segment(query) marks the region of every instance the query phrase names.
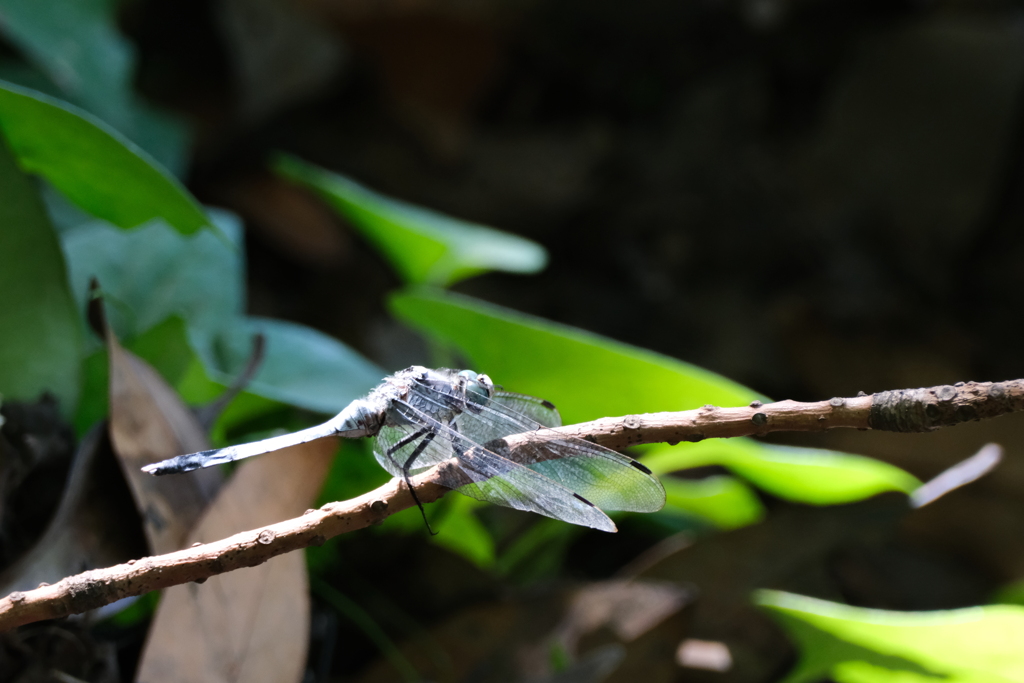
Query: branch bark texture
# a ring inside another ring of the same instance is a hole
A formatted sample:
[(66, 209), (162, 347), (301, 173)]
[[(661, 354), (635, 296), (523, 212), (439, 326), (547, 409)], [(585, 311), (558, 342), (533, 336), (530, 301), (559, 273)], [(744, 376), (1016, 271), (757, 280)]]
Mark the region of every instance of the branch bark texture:
[[(894, 391), (808, 403), (786, 401), (735, 408), (722, 408), (709, 405), (689, 411), (624, 416), (511, 436), (504, 439), (510, 452), (524, 442), (570, 435), (618, 449), (640, 444), (761, 435), (782, 431), (819, 431), (836, 428), (850, 428), (905, 432), (922, 432), (1024, 410), (1024, 379), (995, 383), (970, 383)], [(408, 488), (399, 480), (394, 480), (377, 489), (352, 500), (331, 503), (297, 518), (245, 532), (214, 542), (162, 555), (148, 557), (107, 568), (88, 571), (30, 591), (13, 593), (0, 600), (0, 632), (28, 623), (86, 612), (123, 598), (189, 582), (203, 583), (210, 576), (262, 563), (275, 556), (325, 542), (329, 538), (382, 522), (387, 516), (415, 505)], [(437, 482), (440, 465), (411, 480), (422, 503), (434, 502), (448, 491)]]

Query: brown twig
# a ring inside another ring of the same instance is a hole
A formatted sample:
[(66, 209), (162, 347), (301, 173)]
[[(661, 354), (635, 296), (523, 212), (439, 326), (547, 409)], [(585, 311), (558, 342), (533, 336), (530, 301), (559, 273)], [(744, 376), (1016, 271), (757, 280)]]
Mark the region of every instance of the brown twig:
[[(401, 480), (393, 480), (375, 490), (351, 500), (326, 504), (318, 510), (307, 511), (303, 516), (261, 528), (236, 534), (225, 539), (161, 555), (148, 557), (107, 568), (91, 570), (30, 591), (12, 593), (0, 601), (0, 632), (28, 623), (86, 612), (121, 599), (188, 582), (201, 583), (211, 576), (246, 567), (256, 566), (278, 555), (323, 543), (331, 537), (380, 523), (388, 516), (414, 505), (409, 490)], [(411, 479), (423, 503), (434, 502), (448, 491), (435, 482), (438, 472), (436, 468)]]
[(981, 383), (971, 382), (925, 388), (890, 391), (850, 398), (833, 398), (827, 401), (806, 403), (787, 400), (768, 404), (756, 402), (742, 408), (722, 408), (710, 405), (690, 411), (657, 413), (610, 418), (506, 438), (511, 449), (523, 441), (542, 439), (568, 434), (617, 449), (639, 444), (693, 442), (705, 439), (763, 435), (783, 431), (821, 431), (837, 428), (848, 428), (903, 432), (925, 432), (966, 422), (992, 418), (1024, 409), (1024, 379), (997, 383)]
[[(809, 403), (787, 401), (736, 408), (705, 407), (689, 411), (626, 416), (505, 437), (506, 446), (512, 450), (524, 442), (573, 435), (616, 449), (644, 443), (695, 441), (704, 439), (759, 435), (780, 431), (816, 431), (837, 428), (850, 428), (908, 432), (920, 432), (1024, 410), (1024, 379), (997, 383), (960, 383), (956, 385), (878, 393), (874, 395)], [(414, 505), (409, 489), (396, 479), (377, 489), (349, 501), (331, 503), (296, 518), (199, 546), (102, 569), (88, 571), (30, 591), (14, 593), (0, 600), (0, 632), (25, 624), (85, 612), (120, 599), (187, 582), (201, 582), (210, 576), (263, 563), (274, 556), (325, 542), (329, 538), (382, 522), (385, 517)], [(441, 465), (411, 480), (422, 503), (434, 502), (448, 491), (438, 483)]]

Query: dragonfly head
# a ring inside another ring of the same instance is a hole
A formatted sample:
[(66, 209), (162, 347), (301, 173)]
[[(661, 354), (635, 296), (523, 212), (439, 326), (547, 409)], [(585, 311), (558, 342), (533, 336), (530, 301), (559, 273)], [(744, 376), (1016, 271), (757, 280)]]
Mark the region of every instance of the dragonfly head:
[(483, 406), (487, 405), (490, 401), (494, 392), (494, 385), (490, 378), (484, 374), (479, 374), (470, 370), (464, 370), (459, 373), (459, 377), (463, 379), (465, 388), (466, 402), (466, 407), (473, 412), (480, 412)]

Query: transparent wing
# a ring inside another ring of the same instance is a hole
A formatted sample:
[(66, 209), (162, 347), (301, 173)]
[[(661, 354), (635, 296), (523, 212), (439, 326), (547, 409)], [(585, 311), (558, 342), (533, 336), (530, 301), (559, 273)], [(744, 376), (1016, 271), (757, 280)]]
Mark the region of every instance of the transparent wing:
[[(471, 497), (521, 510), (530, 511), (567, 522), (610, 532), (617, 531), (614, 523), (595, 505), (574, 492), (530, 469), (499, 456), (481, 447), (476, 447), (462, 454), (458, 459), (459, 466), (450, 478), (451, 484), (460, 484), (455, 490)], [(471, 483), (462, 483), (467, 476)]]
[[(615, 531), (615, 526), (607, 516), (592, 503), (560, 484), (524, 466), (501, 457), (478, 444), (448, 425), (443, 424), (424, 412), (402, 401), (397, 401), (404, 416), (414, 425), (385, 428), (377, 438), (384, 443), (374, 449), (376, 454), (388, 461), (386, 468), (398, 467), (397, 477), (401, 475), (401, 467), (416, 449), (433, 434), (413, 463), (412, 472), (448, 460), (439, 470), (439, 480), (441, 484), (474, 498), (516, 509), (533, 512), (571, 523), (607, 531)], [(391, 458), (386, 455), (388, 450), (398, 445)], [(407, 443), (399, 445), (403, 439), (408, 439)]]
[[(408, 424), (396, 426), (386, 426), (379, 433), (375, 440), (374, 447), (375, 458), (388, 472), (397, 477), (403, 476), (403, 470), (407, 462), (414, 457), (416, 458), (409, 469), (409, 474), (417, 474), (454, 456), (451, 439), (440, 437), (435, 430), (434, 436), (427, 440), (432, 431), (427, 424)], [(415, 416), (416, 411), (404, 405), (400, 407)], [(434, 423), (439, 424), (432, 418), (427, 418)]]
[[(501, 392), (487, 405), (476, 405), (477, 412), (468, 410), (455, 417), (454, 423), (458, 431), (476, 443), (481, 443), (504, 458), (521, 464), (591, 501), (601, 509), (640, 512), (653, 512), (661, 509), (665, 502), (665, 491), (659, 480), (646, 467), (629, 457), (602, 446), (575, 437), (556, 435), (535, 419), (516, 409), (527, 405), (536, 413), (550, 419), (553, 407), (544, 412), (551, 404), (529, 397)], [(520, 444), (512, 451), (501, 440), (506, 436), (537, 431), (537, 439)], [(422, 397), (429, 398), (428, 391)]]
[(541, 426), (548, 427), (558, 427), (562, 425), (561, 417), (556, 407), (548, 401), (527, 395), (498, 391), (492, 399), (491, 404), (498, 404), (507, 408), (511, 411), (529, 419)]

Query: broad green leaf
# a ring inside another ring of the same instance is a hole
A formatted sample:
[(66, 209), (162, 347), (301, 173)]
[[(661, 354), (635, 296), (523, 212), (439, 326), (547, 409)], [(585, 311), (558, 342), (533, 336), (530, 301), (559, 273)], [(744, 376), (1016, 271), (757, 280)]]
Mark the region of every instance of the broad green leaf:
[[(394, 295), (390, 302), (396, 315), (436, 339), (455, 345), (483, 372), (508, 389), (548, 399), (558, 406), (566, 424), (602, 417), (694, 408), (707, 403), (725, 406), (742, 405), (763, 397), (718, 375), (671, 358), (455, 294), (434, 290), (418, 290)], [(648, 446), (644, 462), (658, 474), (707, 465), (722, 465), (766, 491), (785, 499), (820, 505), (846, 503), (890, 490), (909, 492), (921, 483), (900, 468), (869, 458), (831, 451), (772, 446), (749, 439), (726, 439), (674, 446)], [(737, 519), (754, 519), (752, 512), (737, 513)]]
[(433, 338), (457, 346), (474, 365), (473, 369), (486, 373), (509, 390), (533, 395), (556, 403), (566, 424), (602, 417), (694, 408), (704, 404), (742, 405), (763, 397), (753, 391), (716, 374), (681, 361), (591, 333), (448, 292), (422, 289), (398, 293), (389, 299), (393, 314)]
[(445, 285), (491, 270), (534, 274), (546, 265), (546, 252), (541, 246), (529, 240), (481, 225), (457, 219), (377, 193), (347, 178), (289, 156), (280, 156), (275, 164), (275, 170), (284, 177), (312, 188), (340, 213), (350, 220), (389, 260), (407, 283)]
[(461, 556), (478, 567), (485, 569), (495, 565), (495, 544), (489, 532), (472, 511), (482, 506), (480, 502), (465, 496), (458, 495), (451, 498), (438, 525), (438, 534), (431, 539), (435, 544), (444, 547)]
[(106, 296), (108, 315), (115, 329), (127, 342), (173, 315), (184, 319), (191, 347), (199, 355), (210, 378), (226, 385), (244, 369), (252, 351), (252, 338), (258, 331), (266, 337), (265, 356), (257, 374), (247, 387), (247, 392), (287, 404), (320, 412), (334, 413), (375, 386), (385, 373), (337, 340), (310, 328), (292, 323), (242, 316), (244, 275), (241, 226), (225, 212), (210, 212), (226, 241), (207, 231), (193, 235), (181, 235), (159, 220), (132, 231), (122, 231), (97, 221), (63, 231), (62, 237), (74, 287), (81, 306), (85, 306), (90, 278), (97, 277)]
[(59, 243), (34, 184), (20, 169), (4, 138), (0, 134), (0, 394), (9, 399), (33, 401), (45, 390), (59, 397), (64, 414), (71, 414), (76, 405), (80, 387), (79, 365), (82, 341), (77, 314), (68, 285), (64, 262)]
[(721, 529), (731, 529), (749, 525), (760, 521), (764, 518), (765, 510), (755, 493), (740, 481), (732, 477), (724, 476), (715, 476), (697, 480), (690, 480), (673, 477), (662, 477), (661, 481), (665, 487), (667, 496), (665, 509), (659, 514), (685, 513), (706, 519)]
[(221, 337), (220, 347), (227, 366), (238, 372), (250, 355), (252, 335), (262, 333), (266, 339), (264, 362), (248, 387), (248, 391), (288, 404), (323, 413), (336, 413), (377, 385), (386, 373), (351, 349), (330, 336), (303, 325), (272, 319), (251, 317), (240, 320)]
[(674, 446), (660, 445), (645, 452), (643, 462), (657, 474), (710, 465), (722, 465), (762, 489), (780, 498), (813, 505), (831, 505), (849, 503), (888, 491), (898, 491), (908, 494), (922, 484), (914, 476), (895, 466), (872, 458), (829, 450), (772, 445), (745, 438), (708, 440), (700, 443)]
[(61, 236), (69, 268), (69, 276), (76, 299), (84, 314), (91, 278), (97, 278), (107, 299), (107, 317), (120, 339), (130, 339), (174, 315), (182, 317), (197, 336), (197, 350), (205, 353), (212, 343), (212, 336), (223, 327), (224, 321), (242, 312), (244, 292), (241, 239), (241, 226), (235, 221), (220, 219), (217, 225), (230, 244), (208, 230), (185, 237), (158, 219), (132, 231), (123, 231), (106, 222), (94, 221), (64, 231)]
[(930, 612), (899, 612), (858, 608), (778, 591), (758, 591), (754, 601), (772, 614), (797, 643), (801, 651), (801, 658), (794, 670), (784, 679), (784, 683), (807, 683), (830, 678), (842, 683), (1007, 683), (1024, 679), (1024, 607), (1003, 605)]
[(81, 208), (122, 228), (132, 228), (159, 217), (180, 232), (188, 234), (209, 226), (209, 221), (201, 208), (179, 182), (144, 152), (118, 132), (92, 115), (54, 98), (0, 81), (0, 129), (6, 136), (23, 170), (43, 177)]

